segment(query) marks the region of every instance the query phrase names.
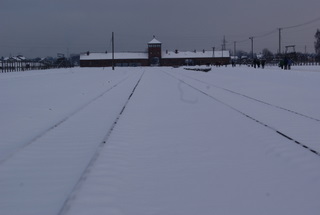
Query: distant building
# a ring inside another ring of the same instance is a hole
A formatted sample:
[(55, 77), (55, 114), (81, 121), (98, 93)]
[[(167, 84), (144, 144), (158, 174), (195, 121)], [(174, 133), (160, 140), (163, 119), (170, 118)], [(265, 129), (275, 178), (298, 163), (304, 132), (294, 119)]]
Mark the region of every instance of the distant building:
[[(177, 51), (179, 50), (171, 51), (162, 51), (162, 43), (157, 40), (158, 39), (153, 38), (148, 44), (148, 53), (130, 52), (122, 52), (114, 53), (114, 65), (117, 66), (171, 66), (194, 65), (224, 65), (230, 63), (230, 55), (229, 51), (209, 51), (205, 50), (199, 51)], [(92, 53), (88, 52), (80, 55), (80, 67), (112, 67), (112, 53)]]

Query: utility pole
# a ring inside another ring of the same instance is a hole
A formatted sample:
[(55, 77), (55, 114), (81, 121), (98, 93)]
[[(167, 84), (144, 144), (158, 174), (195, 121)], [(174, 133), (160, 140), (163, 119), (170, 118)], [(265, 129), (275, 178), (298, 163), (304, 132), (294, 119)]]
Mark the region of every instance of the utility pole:
[(225, 35), (223, 38), (222, 51), (226, 50), (226, 46), (227, 40), (226, 42)]
[(112, 70), (114, 70), (114, 32), (112, 32)]
[(307, 54), (307, 46), (305, 44), (305, 54)]
[(224, 47), (222, 44), (222, 56), (223, 58)]
[(223, 53), (225, 49), (226, 51), (226, 46), (227, 40), (226, 42), (225, 36), (223, 36), (222, 47), (222, 56), (223, 58)]
[(252, 56), (251, 54), (252, 60), (254, 58), (253, 55), (254, 57), (253, 50), (253, 38), (255, 37), (249, 37), (250, 40), (251, 38), (251, 50)]
[(226, 48), (226, 40), (224, 35), (223, 40), (223, 50), (227, 49)]
[(234, 41), (234, 56), (236, 56), (236, 41)]
[(278, 53), (281, 54), (281, 32), (282, 28), (277, 29), (279, 30), (279, 48)]

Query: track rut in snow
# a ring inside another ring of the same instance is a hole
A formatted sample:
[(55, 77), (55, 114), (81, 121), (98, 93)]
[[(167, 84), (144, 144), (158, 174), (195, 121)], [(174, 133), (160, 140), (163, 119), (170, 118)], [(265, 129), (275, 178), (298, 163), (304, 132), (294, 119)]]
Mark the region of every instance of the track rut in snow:
[[(266, 123), (256, 117), (252, 116), (251, 114), (241, 110), (233, 105), (230, 104), (220, 98), (218, 98), (207, 91), (202, 89), (200, 89), (192, 84), (188, 83), (185, 79), (178, 77), (165, 71), (163, 72), (175, 79), (185, 84), (195, 90), (228, 107), (248, 118), (265, 127), (272, 130), (282, 137), (283, 137), (289, 140), (294, 143), (299, 145), (303, 148), (319, 156), (320, 156), (320, 151), (315, 149), (300, 141), (285, 132), (284, 132), (268, 123)], [(319, 122), (319, 120), (315, 118), (311, 117), (277, 106), (252, 98), (242, 94), (225, 89), (221, 88), (222, 89), (228, 92), (244, 97), (253, 101), (257, 103), (260, 103), (265, 105), (272, 106), (272, 107), (289, 113), (294, 114), (307, 119), (310, 120), (314, 121)], [(199, 81), (206, 84), (210, 84), (205, 82)], [(216, 87), (217, 86), (211, 85), (212, 86)]]
[(74, 110), (66, 116), (55, 123), (45, 128), (41, 132), (37, 134), (32, 138), (28, 141), (24, 143), (17, 149), (11, 153), (5, 156), (3, 157), (5, 158), (0, 159), (0, 165), (11, 157), (16, 153), (28, 146), (36, 141), (40, 138), (44, 136), (51, 131), (55, 129), (75, 115), (79, 112), (84, 109), (97, 100), (101, 98), (112, 90), (117, 87), (126, 80), (129, 78), (127, 77), (125, 77), (109, 88), (90, 100), (85, 103), (81, 106)]
[(90, 160), (90, 161), (87, 166), (82, 173), (79, 179), (70, 193), (64, 202), (58, 214), (62, 215), (67, 213), (71, 205), (71, 201), (76, 197), (77, 193), (77, 192), (82, 185), (82, 184), (86, 179), (87, 176), (90, 172), (90, 170), (93, 166), (100, 154), (100, 152), (103, 147), (107, 142), (114, 129), (118, 122), (121, 116), (124, 112), (133, 95), (141, 80), (144, 74), (144, 71), (133, 88), (121, 110), (115, 120), (112, 124), (111, 128), (108, 131), (102, 142), (99, 145), (96, 151)]
[(207, 82), (194, 78), (187, 75), (183, 75), (188, 78), (199, 82), (225, 91), (230, 93), (244, 97), (244, 98), (252, 100), (269, 106), (286, 111), (309, 119), (312, 120), (319, 122), (320, 122), (320, 119), (319, 119), (315, 117), (309, 116), (305, 114), (292, 110), (288, 108), (282, 107), (278, 105), (272, 104), (269, 102), (264, 101), (250, 96), (246, 95), (242, 93), (237, 92), (223, 87), (213, 84)]

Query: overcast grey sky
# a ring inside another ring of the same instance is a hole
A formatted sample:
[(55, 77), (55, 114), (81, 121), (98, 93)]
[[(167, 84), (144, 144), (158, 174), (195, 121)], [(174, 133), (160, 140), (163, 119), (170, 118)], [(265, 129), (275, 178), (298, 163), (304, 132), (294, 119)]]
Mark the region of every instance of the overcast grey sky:
[[(263, 48), (267, 48), (273, 52), (278, 52), (278, 33), (277, 28), (298, 25), (320, 17), (320, 0), (314, 0), (165, 0), (0, 0), (0, 27), (1, 31), (0, 44), (0, 56), (23, 54), (27, 57), (35, 57), (54, 56), (58, 53), (78, 53), (87, 51), (98, 52), (111, 51), (111, 34), (115, 31), (115, 45), (116, 51), (145, 51), (148, 43), (154, 35), (163, 43), (163, 49), (172, 50), (176, 49), (183, 50), (211, 50), (213, 46), (220, 51), (224, 34), (227, 41), (227, 48), (233, 50), (234, 41), (237, 41), (237, 50), (251, 51), (251, 43), (248, 38), (252, 36), (261, 36), (273, 31), (269, 36), (254, 38), (254, 52), (260, 53)], [(285, 45), (296, 45), (296, 50), (304, 52), (306, 46), (308, 52), (314, 52), (314, 34), (320, 26), (320, 20), (300, 27), (282, 30), (282, 50)]]

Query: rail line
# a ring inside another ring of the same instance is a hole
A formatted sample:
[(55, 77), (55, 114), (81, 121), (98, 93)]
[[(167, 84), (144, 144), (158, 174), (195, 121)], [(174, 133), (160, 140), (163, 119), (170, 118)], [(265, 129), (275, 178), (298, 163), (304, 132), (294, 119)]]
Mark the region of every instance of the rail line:
[(94, 154), (91, 158), (88, 164), (83, 171), (79, 179), (67, 197), (62, 206), (58, 214), (58, 215), (62, 215), (67, 213), (70, 208), (72, 199), (74, 199), (77, 194), (77, 192), (82, 185), (86, 178), (89, 173), (90, 173), (91, 169), (98, 158), (100, 154), (102, 149), (105, 145), (109, 139), (114, 129), (125, 110), (140, 82), (145, 72), (143, 72), (135, 85), (132, 90), (125, 103), (121, 109), (118, 115), (112, 124), (111, 128), (108, 130), (105, 136), (97, 148), (95, 153)]
[(69, 114), (68, 115), (57, 122), (46, 128), (40, 133), (36, 135), (30, 140), (27, 142), (23, 144), (17, 149), (10, 154), (6, 156), (4, 156), (4, 158), (0, 160), (0, 165), (5, 162), (21, 150), (25, 148), (44, 136), (61, 125), (79, 112), (84, 109), (91, 104), (97, 100), (102, 97), (113, 89), (117, 87), (129, 78), (129, 76), (127, 76), (116, 83), (106, 90), (101, 93), (97, 96), (85, 103), (81, 106), (76, 109)]
[(287, 108), (281, 107), (282, 106), (272, 104), (255, 98), (229, 89), (212, 84), (206, 82), (189, 76), (184, 74), (181, 74), (184, 76), (188, 78), (199, 82), (216, 88), (221, 89), (223, 90), (246, 98), (263, 104), (279, 109), (304, 117), (315, 121), (320, 122), (320, 119), (318, 119), (314, 117), (309, 116), (305, 114), (300, 113), (296, 111), (291, 110)]
[(253, 117), (248, 114), (247, 114), (231, 105), (219, 99), (200, 89), (186, 82), (180, 78), (176, 77), (168, 72), (162, 71), (166, 74), (179, 81), (180, 81), (188, 86), (193, 89), (210, 98), (226, 106), (242, 115), (265, 127), (273, 131), (282, 137), (283, 137), (289, 140), (294, 143), (299, 145), (305, 149), (309, 151), (318, 156), (320, 156), (320, 152), (312, 148), (297, 140), (281, 131)]

